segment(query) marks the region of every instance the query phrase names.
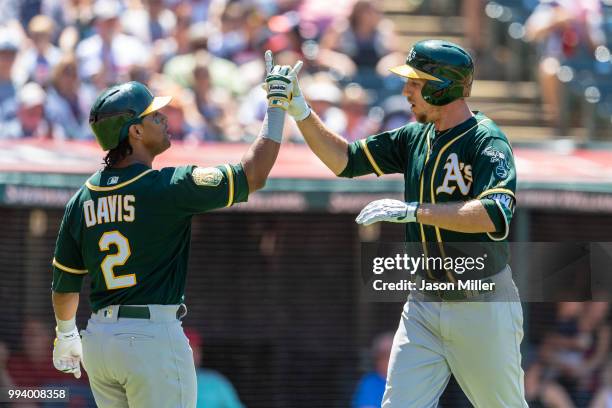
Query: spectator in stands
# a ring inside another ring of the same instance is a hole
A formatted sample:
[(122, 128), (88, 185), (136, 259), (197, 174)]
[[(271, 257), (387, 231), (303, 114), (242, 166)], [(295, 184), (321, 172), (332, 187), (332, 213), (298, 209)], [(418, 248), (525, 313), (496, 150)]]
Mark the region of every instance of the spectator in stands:
[(538, 72), (544, 106), (553, 126), (561, 127), (562, 113), (560, 109), (560, 85), (557, 75), (560, 64), (573, 60), (590, 63), (593, 59), (593, 50), (605, 40), (600, 28), (601, 20), (601, 14), (599, 0), (540, 0), (540, 2), (526, 22), (526, 39), (537, 43), (540, 57)]
[(58, 29), (59, 33), (57, 40), (58, 47), (64, 52), (74, 52), (80, 39), (89, 37), (95, 34), (93, 7), (94, 1), (87, 1), (71, 0), (67, 1), (53, 0), (43, 0), (41, 7), (41, 13), (52, 17)]
[(461, 10), (464, 22), (464, 32), (468, 47), (472, 50), (472, 55), (478, 60), (483, 51), (485, 45), (484, 41), (486, 37), (483, 29), (484, 15), (483, 11), (486, 5), (486, 0), (463, 0), (461, 6), (462, 10)]
[(380, 128), (383, 115), (383, 111), (377, 107), (370, 109), (371, 98), (365, 90), (359, 85), (355, 83), (351, 83), (344, 88), (341, 105), (341, 110), (345, 113), (346, 119), (346, 126), (343, 135), (349, 142), (364, 138), (372, 134), (376, 134)]
[(321, 49), (332, 49), (348, 55), (353, 61), (359, 70), (367, 70), (373, 72), (379, 60), (395, 49), (395, 39), (392, 22), (382, 18), (378, 1), (359, 0), (354, 5), (348, 19), (338, 21), (331, 25), (321, 40)]
[(213, 88), (212, 85), (210, 71), (209, 67), (212, 56), (207, 53), (198, 53), (196, 56), (196, 65), (193, 71), (193, 88), (197, 109), (206, 122), (206, 128), (204, 136), (204, 140), (210, 140), (219, 141), (223, 140), (223, 132), (222, 121), (225, 115), (223, 110), (227, 108), (234, 112), (237, 109), (232, 109), (234, 103), (229, 92), (222, 88)]
[(213, 54), (226, 59), (232, 60), (232, 57), (240, 52), (247, 47), (247, 41), (245, 28), (248, 11), (247, 7), (244, 3), (238, 2), (230, 2), (225, 4), (224, 9), (220, 16), (218, 31), (209, 39), (209, 49)]
[(310, 78), (304, 78), (302, 88), (304, 95), (329, 129), (337, 133), (342, 134), (346, 131), (347, 121), (346, 115), (339, 107), (343, 95), (338, 85), (331, 76), (323, 72), (314, 75)]
[(214, 16), (214, 9), (211, 14), (211, 6), (214, 5), (213, 8), (217, 8), (220, 7), (222, 2), (214, 0), (165, 0), (167, 5), (172, 8), (176, 8), (183, 4), (188, 4), (191, 10), (190, 15), (190, 21), (193, 23), (197, 23), (211, 21)]
[(384, 111), (384, 115), (380, 131), (386, 131), (399, 128), (407, 123), (415, 121), (414, 115), (412, 114), (411, 107), (403, 95), (393, 95), (384, 100), (381, 105)]
[[(202, 61), (206, 60), (212, 84), (214, 88), (221, 88), (230, 92), (234, 95), (243, 95), (248, 88), (248, 81), (237, 81), (232, 79), (237, 78), (245, 78), (240, 73), (235, 63), (226, 59), (211, 54), (208, 50), (208, 41), (209, 37), (213, 31), (212, 27), (206, 23), (196, 23), (189, 30), (189, 48), (188, 52), (173, 56), (165, 65), (163, 69), (163, 73), (177, 83), (184, 87), (189, 87), (193, 85), (193, 74), (197, 61)], [(258, 83), (263, 76), (263, 70), (261, 75), (258, 79)]]
[(98, 0), (93, 7), (96, 34), (81, 41), (78, 45), (76, 51), (82, 76), (89, 81), (94, 80), (93, 76), (97, 75), (101, 77), (101, 82), (98, 86), (105, 84), (107, 86), (126, 80), (130, 67), (134, 65), (149, 61), (148, 48), (135, 37), (124, 34), (119, 31), (119, 16), (122, 10), (120, 3), (116, 0)]
[(41, 139), (64, 138), (63, 132), (59, 124), (54, 123), (47, 119), (44, 108), (46, 99), (46, 93), (40, 85), (34, 82), (29, 82), (20, 89), (17, 97), (18, 103), (17, 114), (16, 118), (2, 124), (2, 130), (0, 137), (8, 139), (32, 138)]
[(143, 7), (130, 9), (122, 15), (121, 20), (122, 26), (125, 32), (134, 36), (139, 39), (142, 43), (152, 45), (157, 41), (168, 37), (173, 33), (176, 23), (176, 18), (173, 12), (166, 7), (163, 0), (143, 0)]
[(372, 358), (374, 362), (374, 370), (364, 375), (361, 379), (353, 396), (352, 408), (380, 408), (385, 387), (388, 365), (393, 339), (393, 333), (385, 333), (376, 337), (373, 342), (372, 349)]
[(197, 331), (193, 329), (185, 328), (185, 334), (189, 340), (190, 345), (193, 351), (194, 362), (196, 367), (197, 381), (197, 408), (244, 408), (235, 390), (229, 380), (219, 373), (213, 370), (201, 367), (202, 361), (202, 341), (201, 337)]
[(541, 354), (543, 361), (548, 366), (550, 378), (556, 378), (559, 383), (564, 386), (574, 402), (579, 406), (585, 406), (593, 393), (597, 375), (608, 357), (610, 351), (611, 329), (607, 319), (609, 306), (607, 302), (560, 302), (559, 308), (556, 332), (550, 334), (544, 341), (541, 347)]
[(15, 39), (14, 34), (8, 30), (0, 30), (0, 124), (14, 118), (17, 110), (17, 88), (12, 75), (17, 53), (19, 48), (18, 44)]
[(612, 359), (610, 359), (606, 365), (602, 378), (602, 386), (597, 392), (592, 402), (589, 407), (592, 408), (612, 408)]
[(346, 21), (354, 6), (355, 0), (334, 0), (333, 7), (330, 4), (329, 0), (290, 0), (285, 3), (300, 3), (295, 5), (298, 9), (302, 20), (307, 22), (310, 31), (314, 31), (310, 38), (316, 38), (320, 37), (321, 33), (325, 33), (331, 25), (336, 24), (337, 21)]
[(220, 18), (220, 25), (219, 30), (210, 37), (208, 43), (209, 51), (215, 55), (232, 61), (240, 65), (259, 58), (261, 51), (257, 44), (261, 41), (260, 31), (265, 27), (263, 16), (256, 7), (245, 2), (228, 2)]
[(53, 68), (59, 60), (61, 56), (61, 51), (51, 42), (54, 31), (55, 24), (51, 18), (45, 15), (36, 15), (30, 22), (28, 26), (28, 34), (32, 45), (21, 52), (16, 64), (16, 70), (19, 76), (19, 83), (23, 83), (33, 81), (44, 87), (48, 86)]
[(72, 54), (65, 54), (54, 68), (51, 82), (52, 86), (48, 89), (45, 110), (49, 119), (53, 122), (61, 126), (66, 138), (71, 139), (82, 139), (93, 140), (93, 135), (88, 123), (89, 110), (96, 96), (96, 92), (91, 86), (81, 83), (78, 76), (78, 69), (76, 57)]
[(540, 361), (536, 360), (527, 365), (525, 372), (525, 393), (526, 399), (530, 407), (559, 408), (574, 408), (574, 404), (565, 389), (547, 374), (548, 367)]

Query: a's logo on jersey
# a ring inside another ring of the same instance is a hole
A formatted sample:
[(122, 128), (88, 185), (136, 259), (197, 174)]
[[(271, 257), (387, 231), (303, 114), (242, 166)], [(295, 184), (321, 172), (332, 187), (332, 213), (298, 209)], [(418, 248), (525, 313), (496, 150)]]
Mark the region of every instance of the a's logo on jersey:
[(192, 177), (196, 185), (203, 186), (207, 186), (214, 187), (218, 186), (223, 178), (223, 173), (218, 168), (212, 167), (203, 168), (201, 167), (196, 167), (192, 172)]
[[(468, 195), (473, 180), (472, 177), (472, 169), (471, 165), (465, 165), (464, 163), (460, 162), (456, 153), (452, 153), (448, 157), (444, 167), (446, 173), (442, 185), (436, 189), (436, 194), (445, 193), (452, 194), (458, 186), (462, 195)], [(452, 182), (457, 185), (448, 185)]]
[(494, 149), (492, 146), (488, 146), (483, 152), (483, 154), (490, 157), (490, 163), (498, 163), (495, 169), (495, 173), (500, 179), (504, 179), (508, 176), (510, 168), (507, 162), (507, 159), (504, 153)]
[(119, 180), (119, 178), (118, 176), (114, 176), (109, 178), (107, 184), (108, 186), (117, 184)]

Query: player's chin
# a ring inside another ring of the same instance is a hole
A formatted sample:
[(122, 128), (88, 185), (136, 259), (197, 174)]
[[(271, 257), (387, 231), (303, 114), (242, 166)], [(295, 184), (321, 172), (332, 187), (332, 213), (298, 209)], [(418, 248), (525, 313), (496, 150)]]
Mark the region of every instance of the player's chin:
[(171, 135), (167, 133), (165, 133), (162, 145), (162, 149), (160, 150), (164, 151), (168, 149), (171, 145)]

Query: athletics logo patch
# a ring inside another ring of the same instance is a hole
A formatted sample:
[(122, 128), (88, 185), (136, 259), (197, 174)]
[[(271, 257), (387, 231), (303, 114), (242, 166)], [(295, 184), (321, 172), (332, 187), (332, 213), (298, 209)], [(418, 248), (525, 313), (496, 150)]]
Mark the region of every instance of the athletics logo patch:
[(214, 187), (218, 186), (223, 178), (223, 173), (218, 168), (212, 167), (203, 168), (201, 167), (196, 167), (192, 172), (192, 177), (196, 185), (201, 186), (207, 186)]
[(507, 162), (505, 154), (497, 150), (490, 146), (489, 146), (483, 151), (482, 155), (483, 154), (490, 157), (490, 163), (499, 163), (495, 168), (495, 173), (500, 179), (504, 179), (508, 177), (509, 173), (510, 167)]

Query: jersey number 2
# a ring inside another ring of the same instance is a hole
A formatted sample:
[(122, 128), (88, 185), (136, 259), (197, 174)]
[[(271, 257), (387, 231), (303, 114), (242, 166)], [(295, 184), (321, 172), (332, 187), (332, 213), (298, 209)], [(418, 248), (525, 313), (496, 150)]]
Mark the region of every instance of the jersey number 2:
[(136, 285), (136, 278), (135, 274), (130, 274), (117, 277), (114, 273), (114, 266), (123, 266), (131, 255), (131, 251), (128, 239), (116, 230), (104, 232), (99, 241), (99, 247), (101, 251), (105, 252), (110, 250), (110, 246), (113, 245), (117, 248), (117, 253), (106, 255), (101, 264), (101, 269), (106, 283), (107, 289), (111, 290), (129, 287)]

